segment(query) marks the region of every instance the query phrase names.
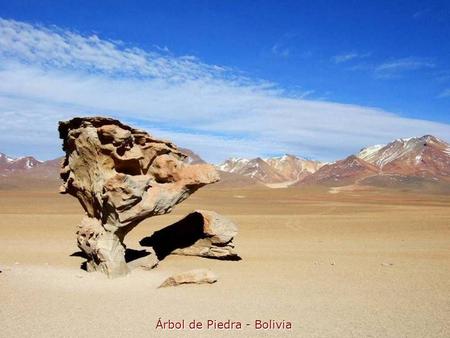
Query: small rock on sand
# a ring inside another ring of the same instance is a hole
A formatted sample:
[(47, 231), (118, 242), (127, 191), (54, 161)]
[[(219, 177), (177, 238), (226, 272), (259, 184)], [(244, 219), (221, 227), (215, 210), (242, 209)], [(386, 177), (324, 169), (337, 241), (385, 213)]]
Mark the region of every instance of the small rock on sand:
[(174, 275), (166, 279), (159, 287), (162, 288), (162, 287), (177, 286), (183, 284), (210, 284), (215, 283), (218, 279), (216, 275), (212, 271), (205, 269), (196, 269)]

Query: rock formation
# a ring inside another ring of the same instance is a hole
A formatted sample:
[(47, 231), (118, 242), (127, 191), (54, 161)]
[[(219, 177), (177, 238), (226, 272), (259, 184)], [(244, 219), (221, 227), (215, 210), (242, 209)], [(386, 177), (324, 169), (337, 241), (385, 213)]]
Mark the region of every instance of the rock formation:
[(190, 165), (183, 162), (186, 157), (173, 143), (154, 138), (145, 131), (132, 128), (114, 119), (99, 117), (73, 118), (59, 123), (59, 131), (66, 155), (62, 165), (61, 176), (64, 182), (61, 187), (61, 192), (76, 196), (86, 213), (77, 232), (78, 247), (88, 256), (87, 271), (101, 271), (112, 277), (126, 274), (129, 269), (125, 261), (125, 250), (123, 242), (125, 235), (145, 218), (170, 212), (175, 205), (181, 202), (202, 186), (218, 181), (219, 177), (213, 166), (205, 164)]
[(151, 236), (141, 240), (140, 244), (144, 246), (151, 246), (154, 250), (158, 258), (162, 259), (170, 254), (184, 255), (229, 260), (239, 260), (240, 258), (233, 248), (235, 248), (233, 240), (237, 233), (237, 225), (227, 218), (213, 211), (201, 210), (196, 210), (179, 221), (156, 232)]
[(191, 255), (211, 258), (224, 259), (239, 259), (239, 255), (235, 252), (233, 240), (237, 233), (237, 225), (227, 218), (213, 211), (201, 210), (197, 210), (193, 213), (199, 215), (201, 219), (202, 233), (201, 237), (192, 245), (188, 247), (176, 249), (171, 253), (182, 255)]
[(218, 279), (216, 275), (212, 271), (205, 269), (197, 269), (191, 270), (186, 272), (177, 274), (168, 278), (159, 286), (160, 288), (172, 286), (176, 286), (184, 284), (210, 284), (215, 283)]

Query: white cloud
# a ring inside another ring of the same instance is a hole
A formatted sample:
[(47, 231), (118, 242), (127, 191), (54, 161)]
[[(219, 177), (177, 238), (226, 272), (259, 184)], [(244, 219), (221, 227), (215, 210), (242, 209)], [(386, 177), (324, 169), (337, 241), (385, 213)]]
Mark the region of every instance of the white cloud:
[(348, 52), (350, 53), (346, 53), (333, 56), (332, 59), (336, 64), (348, 62), (355, 59), (360, 59), (369, 57), (372, 54), (370, 53), (363, 53), (363, 54), (355, 52)]
[(304, 99), (307, 95), (292, 98), (272, 83), (249, 79), (231, 68), (205, 64), (193, 57), (175, 57), (168, 51), (146, 51), (126, 46), (122, 43), (103, 40), (96, 36), (84, 36), (55, 28), (46, 28), (8, 20), (0, 20), (0, 143), (0, 151), (15, 155), (36, 154), (44, 158), (57, 157), (60, 142), (56, 134), (57, 121), (80, 115), (109, 115), (148, 130), (155, 135), (171, 139), (181, 146), (191, 148), (210, 161), (219, 161), (230, 156), (252, 156), (289, 153), (326, 160), (331, 160), (348, 155), (367, 145), (389, 141), (394, 138), (430, 134), (449, 139), (450, 125), (434, 122), (406, 118), (375, 108)]
[(401, 76), (402, 73), (422, 69), (427, 69), (434, 68), (435, 64), (431, 60), (422, 58), (412, 57), (407, 57), (393, 60), (383, 63), (377, 66), (374, 71), (376, 77), (381, 78), (392, 78)]

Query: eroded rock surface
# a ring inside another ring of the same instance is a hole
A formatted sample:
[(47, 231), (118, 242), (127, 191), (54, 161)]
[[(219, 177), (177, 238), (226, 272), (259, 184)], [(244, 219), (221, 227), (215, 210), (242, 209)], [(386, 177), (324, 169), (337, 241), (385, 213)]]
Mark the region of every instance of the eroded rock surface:
[(218, 278), (212, 271), (205, 269), (196, 269), (177, 274), (172, 276), (168, 278), (159, 286), (160, 288), (165, 287), (176, 286), (184, 284), (211, 284), (217, 282)]
[(87, 267), (89, 271), (101, 271), (112, 277), (126, 274), (129, 270), (124, 257), (125, 251), (123, 240), (126, 234), (145, 218), (170, 212), (175, 205), (181, 202), (202, 186), (218, 181), (219, 177), (213, 166), (205, 164), (190, 165), (183, 162), (186, 157), (173, 143), (157, 139), (142, 130), (132, 128), (114, 119), (99, 117), (86, 117), (60, 122), (59, 127), (60, 138), (63, 139), (63, 150), (67, 153), (62, 166), (61, 177), (64, 181), (61, 187), (61, 193), (68, 193), (78, 198), (86, 213), (77, 233), (78, 246), (88, 257)]
[(144, 246), (151, 246), (160, 260), (170, 254), (187, 255), (220, 259), (237, 260), (241, 259), (236, 252), (233, 240), (237, 233), (237, 225), (227, 218), (213, 211), (201, 210), (196, 210), (179, 221), (156, 232), (151, 236), (143, 239), (140, 243)]
[(192, 245), (188, 247), (176, 249), (171, 253), (182, 255), (193, 255), (197, 256), (221, 259), (230, 259), (232, 260), (239, 259), (239, 257), (235, 250), (235, 246), (233, 242), (234, 237), (237, 235), (237, 225), (227, 218), (213, 211), (201, 210), (197, 210), (193, 213), (199, 214), (202, 219), (202, 236)]

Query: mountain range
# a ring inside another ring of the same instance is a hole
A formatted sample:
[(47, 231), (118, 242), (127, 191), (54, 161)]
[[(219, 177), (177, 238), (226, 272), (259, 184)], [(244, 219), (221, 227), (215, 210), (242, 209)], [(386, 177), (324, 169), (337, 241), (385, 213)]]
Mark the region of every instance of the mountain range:
[(216, 166), (219, 171), (231, 173), (247, 177), (269, 186), (287, 186), (298, 182), (317, 171), (324, 164), (318, 161), (310, 160), (287, 154), (281, 157), (263, 158), (258, 157), (253, 159), (237, 158), (232, 158), (227, 160), (221, 164)]
[(362, 149), (358, 154), (352, 155), (342, 160), (322, 166), (319, 170), (298, 183), (304, 185), (346, 186), (350, 185), (392, 187), (404, 187), (427, 188), (434, 186), (442, 188), (450, 186), (450, 144), (431, 135), (426, 135), (421, 137), (404, 139), (397, 139), (385, 145), (376, 145)]
[[(328, 187), (363, 186), (427, 189), (431, 186), (450, 191), (450, 146), (447, 142), (430, 135), (405, 139), (397, 139), (387, 144), (381, 145), (376, 145), (361, 149), (358, 153), (332, 163), (325, 163), (288, 154), (278, 157), (245, 159), (247, 158), (231, 158), (216, 166), (221, 175), (222, 181), (220, 185), (232, 186), (265, 185), (274, 188), (289, 187), (321, 186)], [(40, 161), (31, 156), (16, 158), (0, 153), (0, 188), (10, 185), (14, 185), (35, 180), (54, 182), (58, 180), (59, 165), (61, 158), (48, 161)], [(188, 157), (185, 161), (192, 164), (206, 163), (200, 156), (188, 149), (180, 148)]]
[(356, 154), (351, 155), (344, 159), (331, 163), (324, 163), (305, 159), (290, 155), (265, 159), (260, 158), (252, 159), (240, 159), (232, 158), (217, 166), (219, 170), (234, 173), (252, 178), (266, 185), (274, 187), (278, 183), (278, 187), (285, 186), (307, 186), (316, 185), (330, 187), (355, 186), (369, 186), (428, 189), (432, 186), (450, 191), (450, 145), (446, 142), (431, 135), (405, 139), (397, 139), (387, 144), (370, 146), (362, 149)]

